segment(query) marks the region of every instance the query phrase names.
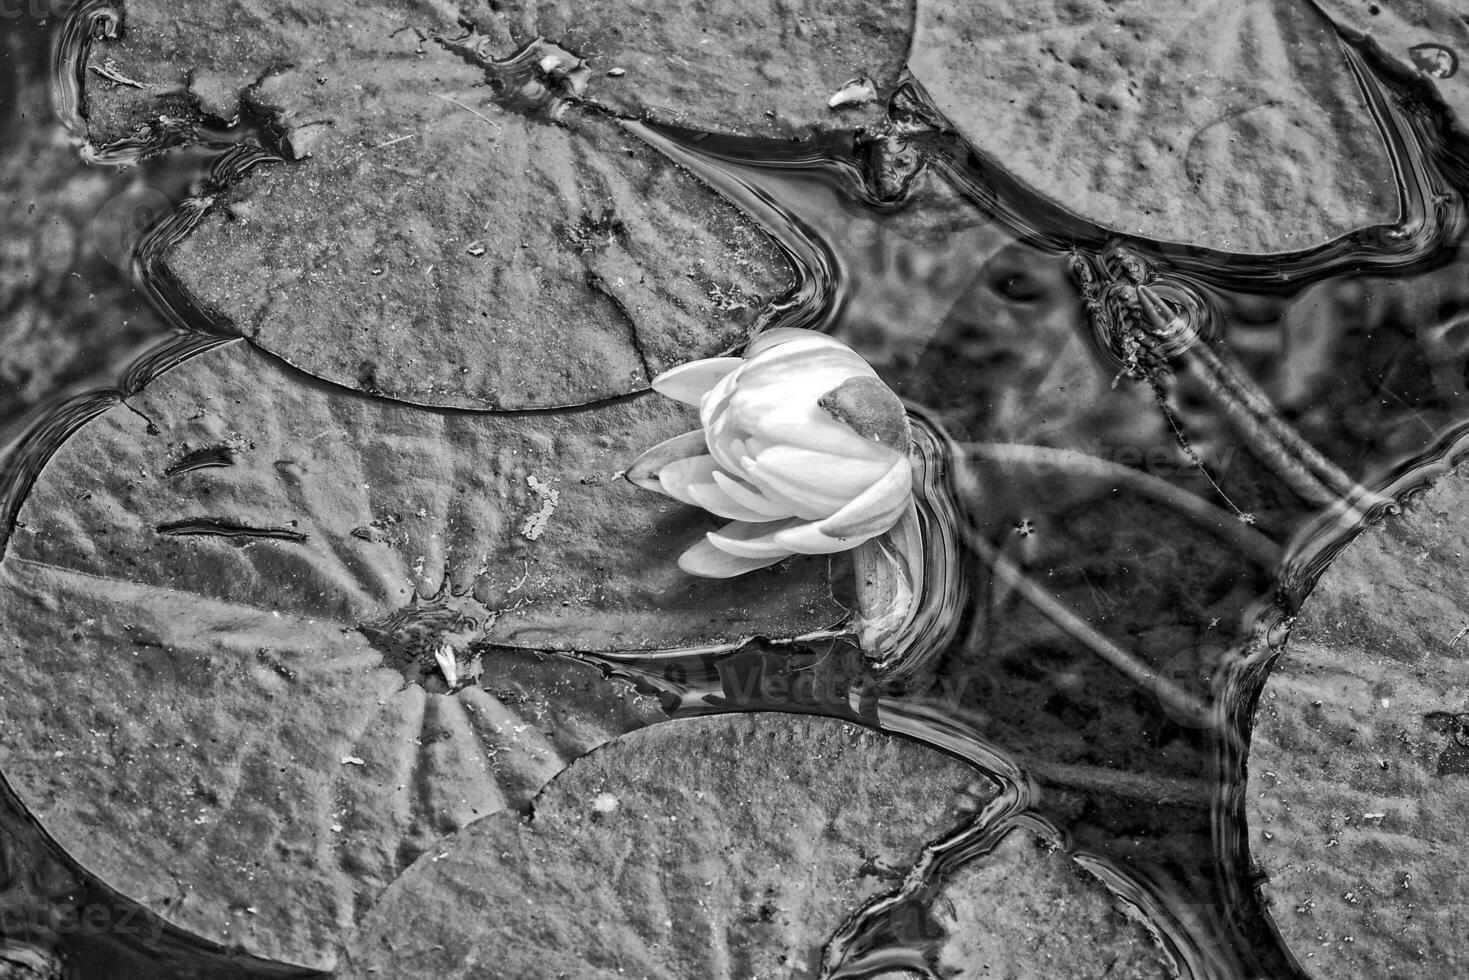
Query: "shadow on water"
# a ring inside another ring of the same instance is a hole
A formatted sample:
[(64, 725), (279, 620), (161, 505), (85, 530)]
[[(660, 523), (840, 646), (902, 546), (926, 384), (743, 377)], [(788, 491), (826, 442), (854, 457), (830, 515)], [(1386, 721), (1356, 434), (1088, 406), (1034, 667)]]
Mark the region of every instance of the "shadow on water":
[[(1469, 362), (1469, 280), (1459, 262), (1469, 170), (1463, 139), (1428, 81), (1390, 62), (1370, 40), (1342, 35), (1342, 52), (1386, 146), (1398, 189), (1399, 218), (1295, 253), (1245, 255), (1116, 234), (1042, 197), (955, 134), (911, 79), (892, 99), (887, 130), (794, 144), (715, 136), (627, 121), (627, 128), (699, 175), (766, 226), (803, 273), (776, 324), (829, 330), (858, 348), (906, 400), (917, 422), (925, 541), (933, 567), (899, 668), (875, 671), (852, 642), (750, 643), (737, 649), (578, 655), (663, 697), (672, 715), (759, 710), (826, 714), (926, 742), (987, 773), (1000, 793), (969, 825), (932, 844), (900, 888), (853, 916), (825, 949), (826, 977), (863, 977), (904, 970), (929, 977), (941, 929), (930, 911), (950, 875), (1020, 827), (1048, 835), (1150, 921), (1186, 975), (1208, 978), (1303, 976), (1263, 908), (1243, 829), (1246, 764), (1252, 709), (1293, 614), (1325, 566), (1354, 534), (1469, 450), (1465, 369)], [(29, 485), (56, 447), (79, 426), (176, 363), (217, 343), (224, 328), (203, 318), (155, 261), (202, 214), (199, 196), (277, 158), (257, 131), (190, 144), (109, 147), (92, 161), (142, 163), (152, 202), (114, 276), (141, 284), (155, 309), (143, 356), (116, 348), (57, 384), (50, 400), (13, 410), (3, 502), (7, 530)], [(4, 794), (11, 882), (34, 879), (23, 919), (0, 918), (0, 935), (60, 952), (73, 976), (119, 976), (118, 962), (149, 976), (305, 976), (208, 946), (91, 879)], [(59, 113), (78, 125), (85, 43), (111, 8), (86, 2), (71, 16), (56, 65), (22, 64), (12, 42), (3, 69), (18, 81), (0, 94), (0, 121), (16, 127), (20, 88), (51, 72)], [(65, 909), (94, 914), (101, 928), (57, 928)]]

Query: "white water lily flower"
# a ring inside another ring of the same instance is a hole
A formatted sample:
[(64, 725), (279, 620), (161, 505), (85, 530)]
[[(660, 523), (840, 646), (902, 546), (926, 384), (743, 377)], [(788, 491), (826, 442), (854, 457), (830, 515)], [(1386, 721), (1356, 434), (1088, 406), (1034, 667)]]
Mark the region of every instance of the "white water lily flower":
[(860, 355), (836, 339), (805, 329), (784, 328), (765, 332), (750, 344), (744, 356), (697, 360), (665, 372), (652, 382), (654, 390), (699, 409), (702, 430), (675, 437), (644, 453), (627, 472), (628, 480), (732, 520), (681, 555), (679, 566), (691, 574), (722, 579), (767, 566), (796, 553), (821, 554), (849, 550), (891, 529), (912, 504), (912, 469), (908, 455), (911, 431), (901, 402)]

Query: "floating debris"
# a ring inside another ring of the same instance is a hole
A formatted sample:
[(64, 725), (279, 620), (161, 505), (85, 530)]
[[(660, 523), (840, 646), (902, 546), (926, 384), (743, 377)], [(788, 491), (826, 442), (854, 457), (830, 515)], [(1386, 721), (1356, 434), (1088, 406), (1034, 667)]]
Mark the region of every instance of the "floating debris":
[(373, 622), (359, 624), (358, 628), (374, 647), (383, 653), (385, 665), (398, 670), (411, 682), (435, 693), (453, 692), (478, 679), (483, 674), (483, 665), (475, 644), (481, 642), (498, 617), (498, 613), (479, 604), (470, 593), (454, 593), (446, 583), (434, 597), (415, 594), (409, 605)]
[[(586, 62), (569, 51), (538, 37), (510, 59), (499, 61), (488, 55), (488, 38), (473, 34), (466, 38), (451, 39), (436, 35), (434, 39), (442, 46), (485, 70), (498, 96), (495, 101), (503, 108), (535, 115), (543, 113), (555, 122), (561, 119), (570, 101), (582, 95), (593, 73)], [(440, 96), (448, 101), (458, 101)]]
[(543, 534), (547, 524), (559, 503), (559, 490), (555, 489), (549, 481), (542, 481), (533, 475), (529, 475), (526, 482), (540, 498), (541, 505), (538, 511), (527, 518), (522, 529), (523, 536), (529, 540), (535, 541)]
[(467, 111), (481, 119), (497, 130), (504, 129), (500, 125), (479, 111), (455, 98), (438, 93), (431, 93), (434, 97), (457, 106)]
[(88, 65), (88, 69), (115, 86), (126, 86), (141, 89), (146, 89), (143, 84), (124, 75), (118, 70), (116, 63), (112, 58), (104, 59), (102, 66)]
[(874, 82), (868, 77), (858, 77), (849, 80), (827, 101), (828, 108), (834, 110), (865, 105), (877, 100), (878, 95)]
[(374, 145), (373, 149), (380, 149), (395, 145), (415, 138), (415, 134), (406, 134), (379, 143)]
[[(322, 140), (331, 127), (330, 122), (315, 122), (293, 127), (281, 141), (282, 148), (290, 159), (301, 160), (310, 157), (319, 147)], [(395, 140), (383, 145), (390, 145)]]
[(1422, 43), (1409, 48), (1410, 58), (1418, 69), (1429, 76), (1440, 79), (1448, 79), (1458, 72), (1459, 62), (1457, 54), (1451, 49), (1443, 45), (1435, 43)]
[(458, 687), (458, 672), (457, 659), (452, 646), (446, 643), (436, 648), (433, 652), (434, 658), (443, 676), (451, 691)]

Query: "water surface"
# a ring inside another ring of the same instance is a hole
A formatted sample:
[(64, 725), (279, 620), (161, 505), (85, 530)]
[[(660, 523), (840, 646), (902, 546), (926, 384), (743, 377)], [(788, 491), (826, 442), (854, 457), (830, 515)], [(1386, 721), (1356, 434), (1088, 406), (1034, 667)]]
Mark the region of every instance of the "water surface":
[[(931, 976), (939, 928), (930, 910), (947, 877), (1019, 827), (1051, 837), (1151, 923), (1187, 977), (1228, 978), (1305, 976), (1263, 907), (1243, 825), (1250, 715), (1294, 612), (1331, 558), (1360, 530), (1459, 459), (1469, 431), (1469, 284), (1460, 261), (1469, 155), (1429, 80), (1384, 56), (1372, 42), (1342, 34), (1342, 53), (1387, 149), (1398, 194), (1399, 218), (1299, 252), (1251, 256), (1119, 234), (1035, 193), (949, 129), (915, 81), (893, 97), (887, 134), (835, 134), (800, 143), (740, 139), (627, 121), (627, 129), (707, 180), (765, 226), (801, 271), (769, 322), (831, 331), (863, 352), (907, 402), (916, 421), (927, 569), (920, 613), (892, 669), (876, 670), (850, 641), (751, 643), (737, 648), (575, 654), (662, 696), (671, 716), (755, 710), (826, 714), (927, 743), (966, 761), (1000, 788), (995, 800), (968, 825), (935, 844), (898, 890), (874, 902), (832, 938), (824, 954), (827, 977)], [(152, 312), (143, 350), (115, 350), (61, 382), (46, 403), (15, 410), (0, 500), (8, 525), (44, 462), (73, 431), (173, 366), (218, 344), (229, 330), (194, 306), (160, 262), (169, 245), (191, 230), (209, 194), (281, 159), (268, 131), (251, 121), (187, 147), (154, 141), (77, 151), (77, 166), (99, 169), (147, 219), (113, 271), (143, 293)], [(152, 937), (74, 930), (60, 947), (76, 976), (105, 976), (108, 957), (145, 956), (172, 976), (283, 975), (291, 971), (225, 952), (168, 926), (75, 867), (11, 799), (7, 824), (74, 878), (76, 907), (104, 903), (149, 923)], [(49, 77), (59, 123), (15, 119), (15, 96), (0, 99), (6, 126), (83, 128), (79, 98), (87, 41), (115, 15), (104, 4), (84, 3), (63, 27)], [(42, 75), (32, 64), (13, 91)]]

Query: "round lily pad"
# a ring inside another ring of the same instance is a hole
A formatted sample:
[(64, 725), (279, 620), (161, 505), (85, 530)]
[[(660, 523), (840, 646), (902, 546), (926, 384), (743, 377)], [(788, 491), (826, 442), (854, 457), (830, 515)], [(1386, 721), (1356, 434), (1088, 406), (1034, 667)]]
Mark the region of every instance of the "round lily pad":
[(517, 54), (517, 45), (488, 13), (480, 33), (388, 2), (339, 8), (281, 0), (260, 5), (220, 0), (182, 6), (160, 2), (129, 3), (121, 39), (94, 42), (89, 64), (132, 80), (136, 87), (88, 75), (87, 102), (92, 141), (176, 133), (197, 140), (201, 126), (240, 116), (255, 123), (292, 162), (263, 167), (214, 199), (196, 230), (164, 255), (164, 266), (214, 319), (318, 378), (424, 406), (523, 410), (585, 404), (647, 388), (650, 377), (684, 360), (721, 353), (743, 343), (768, 305), (788, 288), (792, 270), (771, 240), (712, 190), (658, 154), (607, 113), (579, 104), (559, 65), (576, 60), (557, 46), (534, 47), (509, 69), (494, 65)]
[(1308, 975), (1317, 977), (1414, 975), (1455, 976), (1469, 968), (1463, 929), (1469, 906), (1462, 884), (1469, 871), (1469, 837), (1462, 816), (1469, 803), (1469, 671), (1463, 556), (1469, 553), (1469, 476), (1459, 469), (1444, 478), (1395, 517), (1365, 532), (1338, 557), (1305, 603), (1258, 704), (1249, 763), (1248, 815), (1251, 851), (1267, 878), (1264, 888), (1276, 925)]
[[(620, 113), (707, 131), (770, 137), (800, 137), (813, 130), (875, 125), (881, 121), (885, 102), (903, 69), (912, 35), (914, 3), (876, 0), (799, 0), (795, 3), (766, 0), (700, 0), (671, 6), (647, 0), (629, 3), (610, 0), (570, 3), (559, 0), (525, 0), (501, 5), (517, 42), (543, 36), (584, 56), (594, 73), (587, 97)], [(856, 99), (832, 108), (830, 100), (854, 79), (871, 82)]]
[(597, 671), (534, 652), (549, 649), (643, 649), (808, 633), (839, 621), (823, 560), (798, 561), (730, 583), (693, 579), (676, 570), (675, 557), (717, 519), (621, 481), (617, 471), (645, 447), (692, 426), (686, 409), (650, 394), (590, 410), (510, 415), (424, 410), (321, 384), (238, 341), (189, 360), (83, 428), (49, 462), (23, 508), (0, 573), (0, 765), (28, 808), (86, 868), (182, 927), (267, 957), (328, 968), (340, 937), (377, 893), (432, 842), (483, 814), (521, 806), (564, 764), (615, 734), (662, 717), (658, 704), (603, 680)]
[(1123, 232), (1247, 253), (1306, 248), (1363, 225), (1393, 220), (1397, 212), (1392, 172), (1331, 25), (1310, 6), (1282, 0), (1207, 3), (1190, 7), (1185, 17), (1169, 5), (1119, 7), (1103, 2), (998, 4), (920, 0), (909, 66), (942, 112), (972, 142), (1022, 179), (1072, 210)]
[(268, 613), (237, 602), (95, 579), (83, 572), (10, 559), (0, 568), (1, 612), (9, 664), (0, 701), (0, 763), (27, 807), (78, 862), (144, 907), (210, 940), (307, 967), (328, 968), (357, 911), (437, 838), (485, 813), (523, 804), (560, 766), (615, 733), (657, 718), (658, 706), (612, 687), (593, 672), (507, 653), (485, 664), (483, 682), (447, 697), (406, 682), (361, 635), (337, 622)]
[(1177, 975), (1173, 962), (1136, 914), (1123, 909), (1100, 881), (1080, 870), (1065, 853), (1021, 831), (1012, 831), (992, 852), (960, 869), (945, 885), (935, 903), (938, 921), (947, 934), (938, 951), (936, 974), (952, 980), (987, 980), (994, 977), (1084, 980), (1169, 980)]
[(940, 752), (831, 719), (753, 714), (678, 721), (621, 738), (571, 766), (537, 799), (530, 818), (507, 813), (475, 822), (409, 869), (370, 912), (347, 952), (338, 977), (446, 978), (483, 976), (486, 970), (514, 977), (816, 977), (823, 944), (866, 899), (895, 889), (926, 843), (956, 826), (994, 793), (990, 783)]

